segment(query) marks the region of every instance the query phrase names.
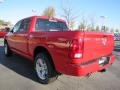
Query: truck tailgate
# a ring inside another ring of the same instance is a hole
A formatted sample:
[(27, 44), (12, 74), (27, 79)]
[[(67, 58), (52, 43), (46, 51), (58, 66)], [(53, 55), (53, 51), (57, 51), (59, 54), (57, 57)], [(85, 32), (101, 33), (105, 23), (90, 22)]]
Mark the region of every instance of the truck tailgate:
[(99, 33), (95, 33), (91, 32), (93, 33), (87, 32), (85, 32), (84, 39), (84, 48), (83, 57), (86, 63), (86, 61), (87, 61), (96, 59), (102, 56), (105, 56), (111, 54), (113, 50), (114, 46), (114, 39), (112, 34), (108, 34), (100, 32)]

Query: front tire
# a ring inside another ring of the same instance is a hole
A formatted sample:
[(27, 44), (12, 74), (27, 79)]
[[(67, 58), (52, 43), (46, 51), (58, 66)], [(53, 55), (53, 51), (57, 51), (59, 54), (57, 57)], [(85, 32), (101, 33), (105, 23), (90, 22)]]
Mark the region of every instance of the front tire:
[(36, 55), (35, 60), (34, 66), (35, 68), (36, 73), (38, 77), (40, 83), (45, 84), (47, 84), (56, 80), (58, 76), (59, 75), (55, 74), (55, 71), (50, 61), (50, 59), (47, 54), (43, 52), (44, 53), (40, 53)]
[(12, 52), (9, 47), (6, 41), (4, 44), (4, 52), (5, 56), (9, 57), (10, 56), (12, 55)]

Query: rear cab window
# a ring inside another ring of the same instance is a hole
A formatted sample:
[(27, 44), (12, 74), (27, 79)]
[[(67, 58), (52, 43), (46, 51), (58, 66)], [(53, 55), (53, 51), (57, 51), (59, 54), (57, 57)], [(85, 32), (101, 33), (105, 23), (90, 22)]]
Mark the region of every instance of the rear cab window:
[(65, 22), (55, 20), (43, 19), (38, 18), (36, 22), (35, 29), (37, 31), (67, 31), (68, 29), (68, 28)]

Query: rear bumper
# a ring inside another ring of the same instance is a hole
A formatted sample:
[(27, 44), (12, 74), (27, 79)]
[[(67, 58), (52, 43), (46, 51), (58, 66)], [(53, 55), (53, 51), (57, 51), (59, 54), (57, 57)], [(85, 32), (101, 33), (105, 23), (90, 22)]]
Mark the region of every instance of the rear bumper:
[(116, 56), (112, 55), (110, 56), (109, 57), (109, 63), (103, 66), (99, 65), (99, 64), (98, 60), (93, 61), (93, 62), (79, 65), (73, 64), (69, 64), (66, 68), (66, 74), (74, 76), (86, 76), (88, 74), (102, 70), (106, 68), (112, 64), (113, 64), (114, 60), (115, 62), (115, 57)]

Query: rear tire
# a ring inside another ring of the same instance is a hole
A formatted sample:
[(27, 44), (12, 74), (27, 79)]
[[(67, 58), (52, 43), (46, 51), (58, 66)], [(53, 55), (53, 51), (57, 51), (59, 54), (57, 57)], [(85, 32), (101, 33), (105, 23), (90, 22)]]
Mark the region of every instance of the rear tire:
[(10, 57), (8, 56), (12, 56), (12, 51), (10, 49), (8, 44), (7, 43), (6, 41), (4, 44), (4, 52), (5, 56)]
[(34, 67), (38, 78), (39, 82), (43, 84), (47, 84), (56, 80), (58, 76), (55, 71), (50, 61), (50, 59), (46, 53), (44, 52), (40, 52), (42, 53), (38, 53), (35, 58)]

